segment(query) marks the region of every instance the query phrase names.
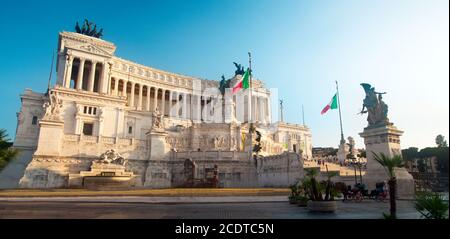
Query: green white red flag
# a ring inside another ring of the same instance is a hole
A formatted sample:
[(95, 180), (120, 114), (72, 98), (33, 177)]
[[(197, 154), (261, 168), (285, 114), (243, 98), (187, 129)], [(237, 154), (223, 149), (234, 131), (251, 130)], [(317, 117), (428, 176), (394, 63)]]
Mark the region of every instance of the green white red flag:
[(250, 77), (249, 69), (247, 69), (242, 77), (242, 79), (233, 86), (232, 91), (233, 94), (237, 92), (242, 89), (248, 89), (249, 87), (249, 75)]
[(333, 96), (333, 97), (331, 101), (325, 106), (321, 112), (321, 115), (325, 114), (329, 109), (336, 109), (338, 108), (337, 93)]

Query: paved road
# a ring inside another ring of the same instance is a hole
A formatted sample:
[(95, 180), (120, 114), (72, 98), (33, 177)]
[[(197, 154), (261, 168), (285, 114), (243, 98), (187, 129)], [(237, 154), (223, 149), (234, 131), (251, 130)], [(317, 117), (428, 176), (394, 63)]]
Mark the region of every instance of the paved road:
[[(277, 201), (243, 202), (245, 200), (224, 202), (208, 202), (202, 201), (182, 203), (176, 202), (147, 202), (143, 199), (139, 200), (90, 200), (73, 201), (67, 200), (44, 201), (46, 200), (37, 201), (21, 200), (0, 201), (0, 218), (74, 218), (78, 219), (109, 218), (125, 219), (130, 218), (163, 219), (269, 219), (375, 219), (382, 218), (382, 212), (389, 212), (389, 203), (382, 203), (371, 201), (365, 201), (360, 203), (348, 202), (346, 203), (338, 202), (338, 212), (331, 214), (319, 214), (311, 213), (305, 208), (292, 205), (285, 201)], [(398, 201), (398, 218), (419, 218), (419, 214), (414, 209), (412, 202), (408, 201)]]

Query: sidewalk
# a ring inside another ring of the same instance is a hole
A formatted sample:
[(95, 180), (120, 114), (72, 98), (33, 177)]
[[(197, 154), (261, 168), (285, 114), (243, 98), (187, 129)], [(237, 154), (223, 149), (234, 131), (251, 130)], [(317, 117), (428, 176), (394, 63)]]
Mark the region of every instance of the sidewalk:
[(2, 202), (61, 202), (106, 203), (174, 203), (178, 204), (183, 203), (245, 203), (268, 202), (287, 202), (287, 196), (210, 196), (206, 197), (202, 196), (193, 196), (189, 197), (183, 196), (159, 197), (159, 196), (154, 197), (136, 196), (109, 196), (107, 197), (103, 196), (87, 197), (82, 196), (78, 197), (0, 197), (0, 206)]
[(286, 188), (175, 188), (171, 189), (143, 189), (121, 190), (115, 190), (101, 191), (81, 189), (37, 189), (33, 190), (27, 189), (0, 190), (0, 200), (7, 198), (14, 198), (31, 197), (35, 198), (72, 197), (118, 197), (116, 198), (125, 197), (219, 197), (242, 196), (252, 197), (269, 196), (282, 196), (286, 198), (289, 194), (290, 190)]

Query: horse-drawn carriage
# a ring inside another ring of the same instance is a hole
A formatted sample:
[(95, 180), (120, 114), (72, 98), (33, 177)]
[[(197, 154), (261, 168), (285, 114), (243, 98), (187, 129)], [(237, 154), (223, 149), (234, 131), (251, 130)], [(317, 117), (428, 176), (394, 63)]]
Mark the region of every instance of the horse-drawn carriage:
[(340, 182), (341, 183), (336, 183), (336, 189), (343, 194), (343, 202), (350, 201), (360, 202), (366, 199), (371, 199), (382, 202), (385, 201), (388, 195), (386, 189), (386, 185), (384, 182), (376, 183), (376, 189), (369, 192), (365, 184), (360, 183), (356, 183), (353, 187), (344, 183)]

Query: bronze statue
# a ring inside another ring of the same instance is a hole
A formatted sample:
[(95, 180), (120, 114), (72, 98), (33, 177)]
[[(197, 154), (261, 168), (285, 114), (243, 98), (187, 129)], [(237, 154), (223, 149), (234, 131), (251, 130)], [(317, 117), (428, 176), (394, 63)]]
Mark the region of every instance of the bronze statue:
[(231, 79), (226, 80), (224, 75), (222, 75), (221, 78), (222, 78), (220, 82), (219, 83), (219, 89), (222, 95), (226, 94), (225, 93), (225, 89), (230, 88)]
[(78, 22), (77, 22), (75, 27), (75, 31), (78, 33), (93, 37), (100, 38), (103, 36), (103, 29), (99, 29), (101, 30), (97, 31), (97, 26), (93, 22), (89, 22), (86, 18), (82, 27), (81, 29)]
[(375, 88), (370, 85), (371, 84), (363, 83), (360, 85), (364, 88), (366, 95), (365, 99), (363, 101), (363, 107), (360, 114), (369, 113), (367, 118), (369, 126), (385, 124), (390, 123), (387, 117), (388, 109), (388, 105), (383, 102), (382, 98), (382, 94), (386, 94), (386, 92), (381, 93), (375, 91)]
[(235, 68), (237, 68), (235, 72), (235, 76), (238, 75), (244, 75), (245, 71), (243, 66), (242, 65), (235, 62), (232, 63), (237, 67)]

